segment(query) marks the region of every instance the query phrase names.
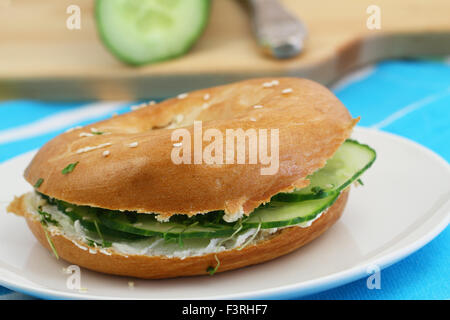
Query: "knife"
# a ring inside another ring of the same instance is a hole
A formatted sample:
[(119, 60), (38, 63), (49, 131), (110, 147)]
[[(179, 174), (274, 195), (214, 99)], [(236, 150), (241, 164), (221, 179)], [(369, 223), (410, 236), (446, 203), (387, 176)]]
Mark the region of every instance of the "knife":
[(296, 56), (302, 52), (304, 48), (304, 44), (307, 34), (307, 29), (302, 21), (291, 13), (277, 0), (245, 0), (250, 12), (254, 31), (258, 42), (264, 52), (278, 59), (284, 59)]

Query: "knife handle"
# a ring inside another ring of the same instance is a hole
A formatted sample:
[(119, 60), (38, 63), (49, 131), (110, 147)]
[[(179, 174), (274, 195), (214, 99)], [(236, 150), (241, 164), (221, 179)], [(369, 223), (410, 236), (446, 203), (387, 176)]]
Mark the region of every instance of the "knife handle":
[(307, 30), (303, 22), (298, 18), (286, 10), (286, 8), (277, 0), (246, 0), (249, 7), (255, 34), (259, 44), (265, 52), (276, 58), (281, 59), (290, 58), (295, 56), (302, 52), (304, 47), (304, 42), (307, 35)]

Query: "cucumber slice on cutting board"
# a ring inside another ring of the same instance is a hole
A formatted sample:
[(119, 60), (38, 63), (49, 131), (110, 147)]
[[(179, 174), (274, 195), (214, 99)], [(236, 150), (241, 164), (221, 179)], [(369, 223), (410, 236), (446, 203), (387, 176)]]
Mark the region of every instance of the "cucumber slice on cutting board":
[(123, 62), (135, 65), (140, 65), (157, 61), (164, 60), (178, 56), (188, 51), (201, 34), (205, 27), (208, 19), (210, 7), (210, 0), (97, 0), (95, 6), (96, 23), (101, 38), (108, 49)]
[(275, 195), (272, 199), (276, 201), (294, 201), (294, 202), (313, 199), (319, 199), (340, 193), (344, 189), (359, 178), (362, 174), (365, 171), (372, 165), (376, 158), (376, 152), (371, 148), (354, 140), (347, 140), (327, 162), (325, 166), (314, 173), (309, 178), (311, 184), (304, 188), (296, 190), (291, 193), (282, 193)]

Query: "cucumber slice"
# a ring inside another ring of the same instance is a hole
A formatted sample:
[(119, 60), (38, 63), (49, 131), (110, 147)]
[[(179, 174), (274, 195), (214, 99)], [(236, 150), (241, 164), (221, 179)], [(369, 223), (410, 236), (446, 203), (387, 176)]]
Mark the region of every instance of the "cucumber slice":
[(106, 213), (99, 213), (98, 216), (101, 222), (106, 226), (112, 229), (133, 234), (145, 236), (157, 236), (165, 238), (207, 238), (222, 237), (230, 235), (235, 231), (232, 224), (227, 225), (223, 223), (218, 224), (202, 225), (198, 223), (184, 224), (182, 222), (178, 222), (174, 219), (168, 222), (158, 222), (153, 214), (149, 214), (117, 213), (111, 212)]
[(241, 224), (237, 223), (231, 224), (222, 223), (205, 225), (195, 223), (188, 225), (176, 221), (172, 221), (162, 223), (157, 221), (153, 215), (147, 214), (131, 214), (132, 218), (126, 213), (98, 213), (99, 218), (103, 224), (110, 228), (123, 232), (146, 236), (157, 236), (167, 238), (214, 238), (230, 236), (242, 225), (241, 231), (259, 227), (263, 229), (273, 228), (294, 225), (314, 219), (318, 214), (322, 212), (334, 203), (340, 194), (337, 194), (321, 199), (290, 203), (274, 201), (255, 210), (249, 217), (242, 220)]
[(283, 227), (287, 226), (294, 225), (314, 219), (317, 215), (325, 210), (335, 202), (339, 195), (338, 193), (321, 199), (301, 201), (302, 202), (282, 202), (272, 201), (267, 205), (256, 209), (243, 223), (244, 227), (249, 228), (257, 228), (260, 224), (262, 229)]
[(210, 0), (97, 0), (95, 7), (96, 21), (99, 34), (107, 48), (118, 58), (127, 64), (138, 65), (164, 60), (178, 56), (188, 51), (201, 34), (205, 27), (208, 19), (210, 7)]
[(93, 207), (83, 206), (79, 206), (55, 199), (53, 201), (57, 206), (59, 210), (71, 218), (72, 222), (73, 221), (79, 220), (81, 225), (86, 229), (91, 232), (98, 233), (97, 226), (103, 236), (130, 240), (144, 238), (133, 234), (127, 233), (108, 228), (108, 227), (101, 223), (96, 213), (99, 209)]
[(304, 188), (296, 190), (291, 193), (282, 193), (275, 195), (272, 199), (276, 201), (294, 201), (294, 202), (314, 199), (318, 199), (338, 194), (353, 182), (359, 178), (365, 170), (366, 170), (372, 165), (376, 158), (376, 152), (371, 148), (365, 144), (361, 144), (354, 140), (347, 140), (337, 151), (332, 158), (328, 160), (326, 166), (320, 169), (310, 176), (310, 185)]

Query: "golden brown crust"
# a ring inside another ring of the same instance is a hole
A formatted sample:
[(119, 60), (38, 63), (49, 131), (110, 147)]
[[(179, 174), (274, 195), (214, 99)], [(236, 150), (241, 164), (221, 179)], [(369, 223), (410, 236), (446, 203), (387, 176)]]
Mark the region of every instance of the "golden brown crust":
[(26, 204), (24, 200), (25, 198), (25, 194), (18, 197), (14, 197), (13, 201), (7, 206), (6, 211), (9, 212), (13, 213), (20, 216), (24, 216), (27, 211), (26, 208)]
[[(45, 194), (71, 203), (117, 210), (160, 213), (162, 217), (169, 217), (177, 212), (191, 215), (217, 210), (225, 210), (227, 214), (233, 215), (242, 210), (247, 214), (279, 192), (307, 186), (306, 176), (323, 166), (350, 134), (356, 122), (342, 104), (327, 88), (310, 80), (295, 78), (281, 78), (278, 85), (266, 88), (262, 85), (275, 79), (254, 79), (218, 87), (191, 92), (183, 99), (175, 98), (69, 132), (62, 134), (43, 146), (25, 171), (25, 178), (33, 186), (40, 177), (44, 180), (38, 191)], [(203, 120), (203, 133), (209, 128), (216, 128), (225, 135), (225, 129), (279, 129), (279, 171), (273, 175), (260, 175), (260, 169), (268, 166), (261, 164), (228, 164), (224, 165), (186, 164), (175, 165), (171, 160), (172, 143), (171, 136), (173, 130), (166, 127), (185, 127), (193, 134), (193, 120)], [(80, 132), (90, 133), (92, 128), (111, 134), (80, 137)], [(82, 148), (102, 145), (109, 142), (109, 146), (83, 153), (75, 153)], [(78, 162), (78, 166), (68, 175), (60, 173), (68, 164)], [(128, 145), (134, 141), (140, 144), (132, 149)], [(110, 152), (108, 158), (101, 155), (106, 149)], [(282, 94), (283, 89), (292, 89), (291, 93)], [(264, 107), (255, 109), (253, 105), (261, 105)], [(209, 94), (209, 99), (205, 100), (205, 94)]]
[[(48, 232), (59, 256), (65, 260), (86, 268), (104, 273), (148, 279), (169, 278), (182, 276), (205, 275), (209, 266), (215, 267), (217, 263), (215, 256), (220, 260), (220, 266), (216, 272), (221, 272), (256, 264), (273, 259), (291, 252), (318, 237), (339, 219), (345, 207), (349, 191), (345, 191), (329, 209), (308, 228), (294, 227), (285, 228), (277, 232), (270, 238), (255, 245), (250, 245), (240, 250), (235, 249), (221, 252), (216, 254), (210, 254), (182, 259), (178, 258), (167, 258), (156, 256), (134, 255), (125, 256), (114, 252), (110, 255), (106, 255), (98, 251), (94, 254), (80, 248), (81, 242), (77, 246), (73, 241), (62, 235), (52, 235)], [(36, 216), (24, 211), (25, 205), (21, 204), (23, 197), (15, 199), (9, 209), (16, 214), (25, 216), (28, 226), (41, 244), (49, 250), (51, 250), (43, 228)]]

